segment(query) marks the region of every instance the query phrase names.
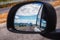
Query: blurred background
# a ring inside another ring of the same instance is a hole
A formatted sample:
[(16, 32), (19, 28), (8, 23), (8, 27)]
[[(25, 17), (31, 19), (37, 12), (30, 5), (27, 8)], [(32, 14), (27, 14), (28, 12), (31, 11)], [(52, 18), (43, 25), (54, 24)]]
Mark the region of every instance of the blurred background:
[(43, 37), (39, 34), (19, 34), (13, 33), (8, 31), (6, 27), (6, 21), (7, 23), (6, 19), (7, 21), (7, 16), (9, 11), (11, 8), (12, 7), (17, 4), (22, 2), (29, 1), (40, 1), (49, 3), (55, 8), (57, 15), (57, 20), (58, 18), (57, 23), (57, 29), (60, 28), (60, 17), (59, 19), (60, 15), (60, 0), (0, 0), (0, 40), (52, 40), (44, 37)]

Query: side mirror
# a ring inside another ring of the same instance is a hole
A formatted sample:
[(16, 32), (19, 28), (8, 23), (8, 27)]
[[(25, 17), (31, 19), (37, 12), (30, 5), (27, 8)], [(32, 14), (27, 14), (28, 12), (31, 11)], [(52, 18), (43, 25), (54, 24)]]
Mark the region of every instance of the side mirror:
[(57, 39), (60, 38), (60, 37), (57, 37), (60, 35), (58, 35), (60, 32), (56, 32), (56, 22), (57, 20), (56, 15), (56, 11), (55, 10), (50, 4), (42, 2), (37, 1), (33, 1), (31, 2), (26, 2), (18, 4), (11, 8), (11, 10), (9, 12), (7, 20), (7, 29), (12, 32), (17, 33), (38, 33), (45, 37), (53, 39)]

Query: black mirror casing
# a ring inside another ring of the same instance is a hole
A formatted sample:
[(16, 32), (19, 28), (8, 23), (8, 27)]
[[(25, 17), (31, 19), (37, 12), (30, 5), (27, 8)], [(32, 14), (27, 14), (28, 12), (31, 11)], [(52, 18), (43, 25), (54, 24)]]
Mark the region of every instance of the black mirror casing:
[[(8, 17), (7, 17), (7, 29), (12, 32), (14, 32), (14, 33), (27, 33), (28, 34), (32, 33), (33, 34), (33, 33), (38, 33), (41, 34), (42, 36), (47, 37), (47, 38), (58, 39), (60, 37), (56, 38), (56, 36), (54, 35), (54, 36), (52, 36), (53, 35), (51, 32), (55, 31), (56, 28), (57, 16), (56, 16), (56, 12), (55, 9), (50, 4), (47, 3), (44, 3), (44, 2), (39, 2), (40, 1), (24, 2), (24, 3), (21, 3), (14, 6), (14, 7), (11, 8), (11, 10), (9, 11)], [(45, 6), (43, 8), (42, 14), (44, 14), (45, 15), (45, 18), (47, 22), (47, 26), (44, 31), (41, 32), (26, 32), (26, 31), (20, 31), (15, 29), (15, 27), (14, 27), (14, 18), (15, 18), (15, 15), (18, 8), (20, 8), (22, 6), (26, 4), (29, 4), (29, 3), (42, 3)], [(55, 34), (55, 33), (54, 34)]]

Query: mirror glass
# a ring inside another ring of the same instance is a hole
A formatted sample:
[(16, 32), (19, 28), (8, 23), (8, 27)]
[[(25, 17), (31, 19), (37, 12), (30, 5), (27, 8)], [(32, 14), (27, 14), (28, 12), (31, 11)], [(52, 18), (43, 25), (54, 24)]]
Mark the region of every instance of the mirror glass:
[(29, 3), (31, 4), (26, 4), (20, 7), (17, 11), (15, 16), (14, 23), (15, 29), (22, 31), (29, 31), (40, 32), (45, 29), (46, 25), (46, 21), (42, 18), (41, 17), (42, 13), (43, 5), (42, 3)]

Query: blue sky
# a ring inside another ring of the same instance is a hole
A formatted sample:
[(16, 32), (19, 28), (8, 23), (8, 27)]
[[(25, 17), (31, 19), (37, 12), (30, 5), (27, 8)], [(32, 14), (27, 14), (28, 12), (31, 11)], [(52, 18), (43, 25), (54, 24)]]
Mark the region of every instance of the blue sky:
[(36, 17), (37, 19), (36, 15), (32, 15), (34, 16), (15, 16), (16, 20), (14, 21), (17, 23), (31, 23), (35, 24), (36, 22)]
[(18, 16), (16, 17), (20, 17), (15, 19), (27, 20), (35, 20), (37, 17), (37, 15), (32, 15), (34, 16)]

